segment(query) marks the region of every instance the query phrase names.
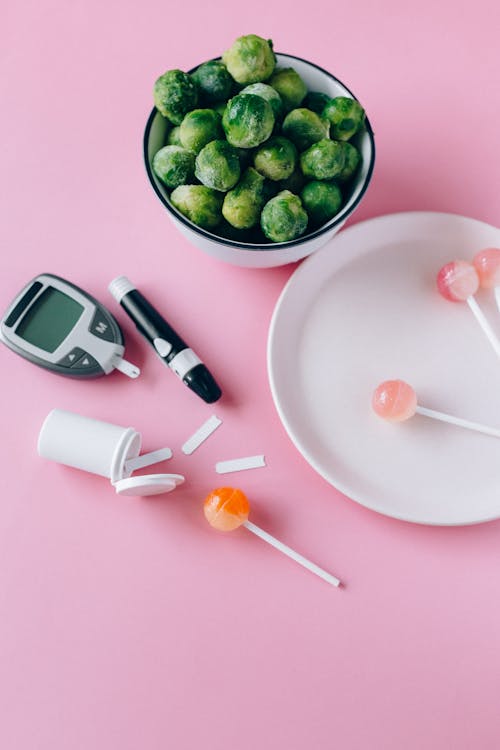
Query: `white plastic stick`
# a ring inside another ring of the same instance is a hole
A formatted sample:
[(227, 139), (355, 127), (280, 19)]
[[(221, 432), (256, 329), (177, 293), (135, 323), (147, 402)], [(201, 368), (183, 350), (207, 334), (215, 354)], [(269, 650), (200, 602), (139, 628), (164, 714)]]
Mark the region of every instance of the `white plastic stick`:
[(128, 460), (125, 463), (125, 471), (130, 472), (134, 471), (137, 469), (147, 467), (160, 462), (172, 458), (172, 450), (169, 448), (163, 448), (136, 457)]
[(212, 415), (182, 446), (182, 450), (184, 454), (189, 455), (193, 453), (217, 428), (222, 422), (216, 415)]
[(338, 587), (341, 582), (336, 577), (324, 570), (283, 543), (259, 527), (249, 521), (247, 521), (242, 524), (250, 531), (313, 573), (332, 585)]
[(113, 361), (113, 367), (129, 377), (135, 379), (140, 375), (140, 369), (135, 365), (120, 357), (116, 356)]
[(477, 321), (485, 334), (496, 353), (500, 358), (500, 342), (481, 309), (473, 296), (469, 296), (466, 300)]
[(439, 420), (450, 424), (469, 429), (492, 436), (500, 438), (500, 429), (490, 427), (482, 424), (459, 418), (437, 411), (423, 407), (417, 405), (416, 412), (421, 415)]
[(254, 455), (256, 456), (251, 456), (228, 460), (217, 462), (215, 466), (216, 472), (220, 474), (258, 468), (266, 466), (264, 455)]
[(497, 307), (500, 312), (500, 286), (496, 286), (494, 289), (494, 293), (497, 306)]

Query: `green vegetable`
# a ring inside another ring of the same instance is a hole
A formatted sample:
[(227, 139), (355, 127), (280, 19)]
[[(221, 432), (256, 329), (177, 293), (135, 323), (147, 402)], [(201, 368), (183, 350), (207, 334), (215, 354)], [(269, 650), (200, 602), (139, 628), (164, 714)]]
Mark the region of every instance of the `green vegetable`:
[(365, 114), (364, 110), (358, 102), (354, 99), (346, 97), (336, 97), (328, 103), (323, 111), (323, 115), (328, 118), (332, 126), (332, 137), (337, 140), (345, 141), (350, 139), (363, 125), (365, 118)]
[(300, 155), (300, 164), (302, 171), (305, 176), (318, 180), (329, 180), (340, 175), (345, 166), (345, 151), (340, 142), (334, 141), (327, 139), (323, 139), (314, 144)]
[(228, 99), (233, 89), (234, 81), (223, 63), (217, 60), (212, 60), (202, 64), (191, 74), (199, 89), (200, 95), (203, 101), (207, 103), (212, 103)]
[(332, 101), (331, 97), (326, 94), (322, 92), (310, 91), (306, 95), (302, 103), (303, 107), (307, 108), (321, 115), (323, 113), (325, 106)]
[(304, 108), (298, 108), (291, 111), (285, 118), (282, 128), (282, 133), (295, 144), (300, 152), (308, 148), (314, 143), (323, 139), (328, 138), (329, 132), (329, 121), (323, 119), (317, 114), (311, 110)]
[(305, 184), (306, 180), (298, 164), (297, 167), (290, 176), (276, 183), (276, 186), (281, 190), (288, 190), (293, 193), (298, 195)]
[(240, 94), (229, 100), (222, 119), (222, 123), (228, 142), (234, 146), (245, 148), (250, 148), (258, 145), (266, 140), (271, 135), (274, 125), (274, 115), (270, 104), (260, 96), (252, 94)]
[(235, 147), (234, 148), (237, 154), (240, 162), (240, 166), (242, 171), (251, 165), (253, 153), (253, 149), (246, 149)]
[(307, 92), (307, 88), (304, 82), (298, 73), (292, 68), (277, 69), (268, 82), (279, 94), (283, 102), (285, 110), (289, 111), (300, 106)]
[(310, 181), (301, 191), (300, 196), (312, 224), (318, 226), (328, 221), (337, 214), (342, 204), (342, 195), (340, 190), (336, 184), (330, 182)]
[(196, 158), (195, 165), (195, 176), (206, 186), (224, 192), (235, 186), (240, 176), (240, 163), (237, 152), (231, 145), (224, 140), (213, 140), (202, 148)]
[(220, 115), (212, 109), (196, 109), (186, 114), (180, 125), (180, 139), (183, 147), (197, 153), (209, 142), (223, 137)]
[(283, 242), (295, 239), (304, 233), (306, 229), (308, 221), (308, 216), (302, 205), (300, 198), (289, 191), (283, 190), (265, 204), (261, 214), (261, 227), (266, 237), (274, 242)]
[(169, 131), (166, 141), (166, 145), (175, 145), (182, 146), (180, 138), (180, 126), (175, 126)]
[(212, 109), (222, 117), (224, 113), (227, 103), (226, 101), (219, 101), (221, 102), (217, 102), (212, 105)]
[(340, 143), (344, 152), (345, 162), (342, 172), (338, 175), (337, 179), (344, 181), (349, 180), (355, 173), (361, 161), (361, 156), (358, 150), (350, 143), (342, 141)]
[(273, 136), (255, 151), (254, 158), (254, 165), (256, 170), (263, 175), (271, 180), (280, 180), (288, 178), (293, 172), (297, 164), (298, 157), (297, 150), (292, 142), (282, 136)]
[(173, 205), (184, 215), (194, 223), (201, 227), (208, 229), (216, 227), (220, 222), (222, 218), (221, 210), (223, 198), (221, 194), (214, 190), (203, 185), (181, 185), (171, 192), (170, 199)]
[(255, 235), (259, 231), (260, 227), (255, 227), (251, 229), (238, 229), (232, 225), (223, 218), (222, 222), (217, 226), (217, 235), (235, 242), (250, 243), (257, 243), (262, 241), (262, 237), (257, 238)]
[(164, 120), (165, 146), (154, 155), (151, 165), (156, 176), (170, 189), (172, 204), (193, 222), (207, 229), (217, 228), (217, 236), (245, 243), (262, 243), (264, 234), (268, 242), (287, 242), (303, 235), (309, 226), (316, 229), (337, 215), (350, 191), (350, 182), (358, 171), (362, 158), (360, 151), (348, 141), (364, 126), (365, 112), (357, 100), (349, 97), (333, 97), (322, 91), (309, 91), (298, 70), (292, 67), (277, 68), (271, 41), (254, 34), (238, 37), (221, 58), (201, 63), (191, 75), (177, 69), (169, 70), (157, 79), (154, 86), (154, 102)]
[(266, 80), (273, 72), (276, 62), (272, 47), (272, 42), (255, 35), (251, 34), (239, 37), (227, 51), (223, 53), (222, 60), (233, 79), (241, 84), (249, 84)]
[(179, 146), (173, 145), (167, 145), (158, 151), (153, 158), (152, 166), (153, 170), (159, 179), (166, 185), (171, 188), (175, 188), (183, 184), (191, 182), (194, 176), (195, 157), (193, 153)]
[(276, 121), (282, 120), (283, 112), (283, 103), (280, 96), (276, 90), (267, 84), (260, 82), (258, 83), (251, 84), (242, 89), (239, 93), (242, 94), (252, 94), (263, 97), (271, 106)]
[(168, 71), (158, 78), (154, 85), (154, 101), (155, 105), (162, 115), (168, 119), (175, 125), (180, 125), (185, 114), (196, 106), (198, 102), (198, 93), (196, 85), (189, 75), (178, 69)]
[(262, 207), (264, 203), (264, 178), (250, 166), (243, 174), (241, 179), (235, 187), (226, 194), (224, 200), (222, 208), (222, 213), (225, 219), (234, 227), (240, 229), (248, 229), (258, 224)]

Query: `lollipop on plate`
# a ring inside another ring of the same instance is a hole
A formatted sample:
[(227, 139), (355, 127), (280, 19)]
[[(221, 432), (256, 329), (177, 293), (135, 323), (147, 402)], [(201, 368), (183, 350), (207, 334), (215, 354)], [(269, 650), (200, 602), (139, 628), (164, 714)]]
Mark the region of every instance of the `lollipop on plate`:
[(465, 261), (458, 260), (449, 263), (442, 267), (437, 276), (437, 284), (440, 294), (448, 300), (456, 302), (465, 301), (468, 305), (496, 353), (500, 358), (500, 343), (484, 314), (477, 303), (474, 296), (480, 286), (480, 278), (475, 266)]
[(500, 429), (494, 428), (450, 415), (418, 405), (416, 393), (412, 386), (401, 380), (389, 380), (381, 383), (373, 393), (372, 402), (372, 407), (377, 415), (390, 422), (402, 422), (418, 414), (461, 427), (480, 432), (484, 434), (500, 438)]
[(243, 526), (256, 535), (298, 563), (334, 586), (339, 586), (341, 581), (281, 542), (270, 534), (248, 520), (250, 506), (247, 497), (241, 490), (230, 487), (222, 487), (212, 491), (206, 498), (204, 502), (204, 514), (211, 526), (221, 531), (231, 531), (239, 527)]
[(474, 256), (473, 261), (474, 266), (478, 275), (481, 287), (487, 289), (493, 289), (497, 306), (500, 311), (500, 248), (487, 248), (480, 251)]

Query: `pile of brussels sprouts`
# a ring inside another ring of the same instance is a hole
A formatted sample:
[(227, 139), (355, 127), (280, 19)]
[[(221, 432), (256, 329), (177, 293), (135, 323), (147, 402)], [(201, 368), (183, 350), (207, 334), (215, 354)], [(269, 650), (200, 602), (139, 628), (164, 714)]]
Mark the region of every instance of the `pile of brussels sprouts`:
[(255, 35), (239, 37), (221, 59), (202, 63), (191, 75), (176, 69), (167, 71), (154, 84), (154, 104), (168, 124), (166, 143), (155, 155), (152, 162), (153, 171), (170, 191), (170, 202), (193, 223), (222, 236), (243, 242), (286, 242), (316, 229), (338, 213), (349, 190), (349, 183), (360, 165), (361, 154), (349, 140), (363, 127), (365, 112), (357, 101), (346, 97), (332, 98), (321, 92), (309, 91), (298, 73), (291, 67), (277, 68), (271, 42)]

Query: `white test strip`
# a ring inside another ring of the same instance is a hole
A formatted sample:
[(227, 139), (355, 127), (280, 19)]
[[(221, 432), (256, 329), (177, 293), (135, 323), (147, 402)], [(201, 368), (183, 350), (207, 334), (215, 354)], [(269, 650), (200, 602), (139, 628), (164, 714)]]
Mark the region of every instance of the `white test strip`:
[(124, 359), (120, 356), (115, 355), (113, 361), (112, 366), (127, 376), (133, 379), (137, 378), (140, 374), (140, 368)]
[(125, 471), (134, 471), (141, 468), (147, 467), (160, 462), (171, 458), (173, 454), (171, 448), (163, 448), (136, 457), (128, 460), (125, 463)]
[(223, 422), (216, 415), (212, 415), (182, 446), (182, 450), (184, 454), (189, 455), (193, 453), (219, 426)]
[(254, 455), (256, 456), (251, 456), (228, 460), (217, 462), (215, 466), (215, 469), (217, 473), (221, 474), (256, 468), (265, 467), (266, 465), (264, 455)]

